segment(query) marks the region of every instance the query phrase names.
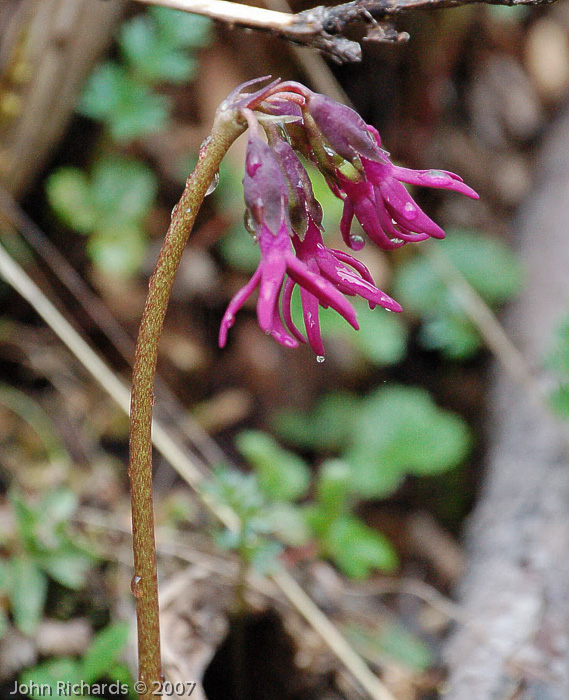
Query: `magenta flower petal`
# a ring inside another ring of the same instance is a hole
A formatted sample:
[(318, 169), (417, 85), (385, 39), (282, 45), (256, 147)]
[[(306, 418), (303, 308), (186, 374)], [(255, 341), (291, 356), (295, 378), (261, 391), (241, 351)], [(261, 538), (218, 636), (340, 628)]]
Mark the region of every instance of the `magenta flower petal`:
[(344, 206), (340, 224), (340, 229), (342, 237), (346, 245), (352, 249), (357, 250), (353, 246), (353, 237), (351, 233), (351, 227), (355, 212), (354, 211), (354, 207), (350, 199), (346, 197), (344, 200)]
[(333, 256), (342, 262), (351, 266), (366, 280), (371, 284), (375, 284), (373, 278), (369, 270), (365, 264), (353, 256), (337, 249), (329, 249)]
[(319, 299), (301, 286), (300, 291), (305, 325), (308, 341), (312, 349), (317, 356), (323, 356), (325, 352), (321, 334), (319, 318)]
[(223, 348), (226, 343), (228, 330), (233, 326), (235, 319), (235, 314), (239, 311), (258, 285), (261, 279), (261, 268), (259, 267), (249, 281), (233, 298), (230, 302), (226, 310), (221, 322), (219, 334), (219, 347)]
[(291, 255), (288, 261), (288, 271), (291, 279), (316, 297), (322, 306), (332, 308), (345, 318), (356, 330), (359, 329), (355, 311), (351, 305), (337, 289), (327, 280), (313, 272), (303, 263)]
[(440, 170), (415, 170), (397, 166), (393, 166), (393, 173), (397, 180), (413, 185), (445, 189), (457, 192), (473, 199), (479, 199), (479, 195), (470, 187), (464, 183), (462, 178), (452, 172)]
[(294, 323), (292, 319), (291, 307), (292, 295), (295, 285), (295, 284), (289, 277), (285, 282), (281, 302), (283, 316), (286, 326), (292, 335), (300, 342), (304, 343), (307, 341)]
[(346, 294), (362, 297), (375, 305), (381, 306), (395, 312), (401, 312), (402, 308), (396, 301), (373, 285), (368, 282), (344, 265), (340, 264), (334, 265), (331, 259), (322, 257), (319, 261), (319, 266), (323, 275), (338, 286)]
[(414, 201), (406, 189), (403, 184), (394, 179), (388, 179), (375, 190), (380, 192), (385, 203), (385, 207), (392, 218), (401, 226), (408, 231), (420, 234), (427, 234), (433, 238), (443, 239), (445, 236), (443, 229), (430, 219)]
[[(289, 348), (294, 348), (298, 347), (299, 343), (294, 337), (287, 332), (283, 325), (279, 314), (278, 307), (275, 307), (272, 325), (270, 332), (270, 335), (280, 344)], [(305, 342), (303, 338), (301, 342)]]

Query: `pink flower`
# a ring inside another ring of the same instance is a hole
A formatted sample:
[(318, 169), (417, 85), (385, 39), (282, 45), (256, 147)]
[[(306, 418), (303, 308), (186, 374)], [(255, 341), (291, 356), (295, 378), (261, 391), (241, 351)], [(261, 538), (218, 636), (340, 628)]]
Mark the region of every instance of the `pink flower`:
[[(302, 221), (301, 229), (294, 225), (295, 235), (291, 238), (298, 259), (304, 263), (309, 270), (325, 279), (342, 293), (351, 296), (359, 296), (368, 300), (371, 308), (377, 305), (399, 313), (402, 309), (399, 304), (375, 286), (373, 279), (365, 265), (350, 255), (341, 251), (327, 248), (322, 239), (321, 231), (322, 209), (314, 197), (309, 177), (290, 145), (272, 133), (271, 138), (271, 145), (284, 173), (294, 205), (290, 208), (295, 213), (294, 220)], [(322, 356), (324, 352), (319, 320), (319, 299), (306, 288), (301, 287), (300, 292), (305, 326), (309, 344), (317, 355)], [(304, 343), (304, 338), (292, 321), (291, 312), (291, 298), (295, 283), (290, 277), (285, 284), (282, 303), (283, 315), (287, 328), (297, 340)]]
[(341, 223), (342, 234), (347, 245), (356, 250), (364, 245), (360, 239), (351, 235), (351, 223), (355, 215), (364, 231), (373, 242), (383, 249), (393, 249), (410, 242), (418, 242), (431, 237), (444, 239), (444, 231), (421, 210), (402, 183), (452, 190), (477, 200), (478, 194), (453, 173), (436, 170), (414, 170), (396, 166), (390, 161), (388, 153), (381, 148), (381, 141), (376, 130), (367, 124), (350, 108), (322, 95), (310, 93), (305, 101), (305, 122), (314, 156), (319, 166), (327, 176), (335, 194), (344, 200), (344, 210)]
[(260, 328), (286, 347), (296, 347), (299, 341), (286, 331), (281, 319), (279, 299), (283, 285), (288, 278), (323, 306), (333, 308), (345, 318), (355, 329), (359, 328), (354, 309), (339, 290), (329, 281), (295, 256), (291, 240), (293, 234), (288, 212), (288, 193), (286, 183), (272, 149), (255, 134), (249, 138), (244, 186), (246, 205), (251, 218), (254, 235), (260, 246), (261, 262), (248, 284), (240, 290), (230, 302), (222, 320), (219, 336), (219, 347), (225, 347), (228, 330), (233, 324), (237, 313), (256, 288), (259, 288), (257, 315)]
[[(379, 134), (351, 109), (296, 83), (275, 81), (253, 93), (243, 92), (260, 81), (250, 81), (233, 92), (224, 108), (234, 108), (250, 125), (243, 184), (249, 228), (260, 248), (261, 260), (252, 278), (231, 300), (222, 320), (218, 342), (223, 348), (236, 314), (258, 288), (257, 315), (261, 329), (286, 347), (295, 347), (306, 340), (292, 320), (291, 303), (294, 286), (299, 285), (307, 341), (317, 355), (324, 355), (318, 308), (332, 307), (357, 330), (358, 326), (354, 309), (344, 296), (358, 296), (367, 300), (371, 308), (378, 306), (398, 313), (401, 305), (376, 287), (366, 266), (348, 253), (326, 247), (322, 235), (322, 209), (314, 196), (309, 176), (296, 153), (315, 161), (333, 191), (345, 204), (340, 226), (345, 243), (355, 251), (363, 247), (363, 238), (351, 234), (351, 225), (355, 215), (370, 239), (383, 249), (391, 249), (429, 238), (444, 238), (444, 231), (420, 209), (403, 183), (452, 190), (476, 199), (477, 194), (456, 175), (446, 171), (409, 169), (395, 166), (382, 146)], [(261, 139), (259, 121), (263, 124), (269, 143)]]

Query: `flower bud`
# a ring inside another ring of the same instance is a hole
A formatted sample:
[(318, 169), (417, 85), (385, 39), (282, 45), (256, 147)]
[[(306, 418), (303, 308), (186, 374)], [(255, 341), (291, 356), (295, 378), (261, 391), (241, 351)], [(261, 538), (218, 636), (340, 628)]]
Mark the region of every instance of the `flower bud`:
[(245, 175), (243, 181), (245, 203), (250, 214), (249, 221), (256, 234), (261, 226), (267, 227), (274, 236), (278, 233), (283, 223), (288, 221), (288, 190), (283, 174), (270, 146), (263, 141), (259, 136), (251, 134), (247, 146)]

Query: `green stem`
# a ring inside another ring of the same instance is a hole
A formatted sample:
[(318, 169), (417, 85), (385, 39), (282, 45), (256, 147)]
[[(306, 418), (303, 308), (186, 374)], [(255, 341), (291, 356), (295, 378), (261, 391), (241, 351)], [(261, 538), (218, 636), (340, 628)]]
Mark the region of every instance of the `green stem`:
[(157, 572), (152, 493), (152, 449), (151, 436), (153, 392), (159, 341), (174, 279), (186, 244), (202, 202), (224, 155), (231, 144), (244, 130), (244, 125), (237, 120), (235, 112), (221, 109), (216, 118), (211, 136), (202, 147), (196, 167), (188, 179), (182, 196), (172, 213), (172, 218), (152, 277), (139, 331), (132, 378), (129, 473), (131, 493), (134, 563), (133, 592), (136, 598), (138, 638), (139, 681), (145, 684), (146, 692), (139, 693), (139, 697), (150, 700), (161, 682), (161, 663)]

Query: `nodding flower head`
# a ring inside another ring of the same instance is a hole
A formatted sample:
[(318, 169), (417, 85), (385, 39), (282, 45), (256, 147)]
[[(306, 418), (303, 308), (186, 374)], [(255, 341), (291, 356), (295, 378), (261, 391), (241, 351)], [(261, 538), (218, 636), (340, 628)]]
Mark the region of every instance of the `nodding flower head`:
[(345, 318), (354, 328), (358, 328), (355, 311), (340, 291), (317, 272), (312, 270), (295, 256), (292, 244), (293, 233), (288, 213), (288, 191), (284, 177), (272, 149), (257, 136), (252, 136), (249, 140), (246, 159), (246, 171), (244, 179), (245, 199), (255, 237), (260, 246), (261, 260), (257, 269), (248, 284), (239, 291), (231, 301), (222, 320), (219, 337), (220, 347), (225, 345), (229, 328), (233, 325), (236, 314), (258, 286), (257, 317), (261, 329), (286, 347), (296, 347), (299, 341), (286, 330), (281, 319), (280, 298), (282, 287), (287, 278), (309, 292), (321, 305), (333, 308)]
[(316, 163), (332, 182), (332, 189), (345, 201), (341, 229), (346, 244), (356, 250), (362, 245), (351, 236), (351, 223), (355, 215), (370, 239), (383, 249), (393, 249), (410, 242), (418, 242), (431, 237), (444, 239), (444, 231), (421, 210), (402, 183), (452, 190), (477, 200), (478, 194), (463, 182), (460, 177), (448, 171), (428, 170), (413, 170), (396, 166), (391, 161), (387, 152), (382, 149), (379, 135), (374, 128), (366, 124), (354, 110), (322, 95), (314, 94), (305, 99), (305, 121)]
[[(219, 343), (223, 348), (236, 314), (258, 287), (257, 316), (261, 329), (286, 347), (295, 347), (306, 338), (292, 321), (291, 300), (294, 287), (299, 286), (307, 340), (318, 356), (324, 354), (319, 321), (319, 307), (331, 307), (345, 318), (354, 328), (358, 328), (355, 311), (344, 296), (358, 296), (366, 299), (371, 308), (379, 306), (392, 311), (401, 311), (400, 305), (377, 287), (365, 265), (348, 253), (327, 247), (323, 240), (322, 209), (314, 195), (309, 177), (297, 153), (317, 163), (333, 192), (345, 202), (340, 229), (347, 245), (355, 251), (363, 247), (363, 239), (350, 233), (354, 215), (370, 239), (384, 249), (394, 249), (406, 243), (444, 237), (444, 231), (418, 207), (403, 183), (452, 190), (473, 198), (479, 196), (454, 173), (434, 170), (412, 170), (394, 165), (383, 148), (378, 133), (353, 110), (296, 83), (273, 83), (251, 94), (243, 90), (259, 81), (250, 81), (236, 90), (226, 102), (248, 122), (250, 133), (247, 147), (244, 186), (247, 226), (260, 247), (261, 261), (252, 278), (231, 300), (221, 323)], [(260, 124), (265, 128), (268, 143), (262, 138)]]

